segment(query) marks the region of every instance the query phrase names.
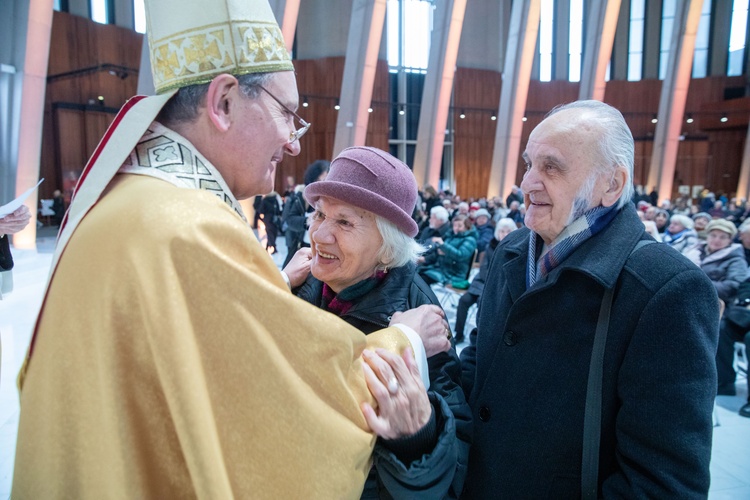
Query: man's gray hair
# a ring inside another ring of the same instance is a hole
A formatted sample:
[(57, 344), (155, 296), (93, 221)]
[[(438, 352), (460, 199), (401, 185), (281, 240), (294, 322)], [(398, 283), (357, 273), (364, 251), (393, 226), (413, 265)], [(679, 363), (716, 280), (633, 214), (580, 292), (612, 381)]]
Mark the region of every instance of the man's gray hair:
[[(160, 112), (156, 120), (166, 126), (182, 123), (188, 123), (195, 120), (201, 107), (205, 106), (205, 97), (210, 83), (194, 85), (181, 88), (167, 103)], [(236, 76), (242, 93), (249, 98), (257, 98), (260, 92), (260, 87), (268, 82), (273, 73), (251, 73), (243, 75)]]
[(444, 222), (447, 222), (449, 219), (449, 214), (447, 210), (442, 206), (437, 205), (432, 207), (429, 214)]
[(580, 111), (580, 120), (571, 123), (571, 128), (584, 124), (593, 128), (592, 132), (597, 133), (598, 137), (592, 141), (595, 147), (601, 163), (598, 168), (602, 174), (614, 173), (617, 167), (624, 167), (627, 171), (628, 177), (617, 205), (619, 209), (631, 200), (634, 190), (633, 184), (634, 166), (634, 141), (632, 133), (620, 111), (610, 105), (594, 100), (581, 100), (559, 106), (550, 111), (547, 116), (548, 117), (561, 111), (574, 109)]
[(395, 224), (380, 216), (376, 215), (375, 218), (378, 229), (383, 240), (383, 243), (376, 256), (381, 268), (392, 269), (404, 266), (411, 262), (416, 262), (417, 258), (425, 251), (424, 247), (398, 228)]
[(694, 222), (691, 218), (681, 214), (674, 214), (669, 219), (670, 223), (675, 222), (681, 225), (686, 229), (694, 229)]
[(497, 240), (499, 234), (503, 229), (507, 229), (511, 231), (518, 229), (516, 222), (513, 219), (505, 217), (507, 218), (502, 218), (498, 220), (495, 228), (494, 235)]

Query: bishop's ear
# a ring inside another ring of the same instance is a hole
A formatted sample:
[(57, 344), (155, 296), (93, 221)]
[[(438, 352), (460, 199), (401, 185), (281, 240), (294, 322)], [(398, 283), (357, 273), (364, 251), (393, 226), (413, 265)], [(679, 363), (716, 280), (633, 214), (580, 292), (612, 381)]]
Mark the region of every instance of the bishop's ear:
[(234, 76), (227, 74), (221, 74), (213, 79), (210, 83), (206, 95), (206, 111), (209, 118), (216, 128), (223, 132), (228, 130), (232, 122), (232, 116), (233, 106), (238, 106), (238, 100), (241, 99), (239, 84), (237, 80)]

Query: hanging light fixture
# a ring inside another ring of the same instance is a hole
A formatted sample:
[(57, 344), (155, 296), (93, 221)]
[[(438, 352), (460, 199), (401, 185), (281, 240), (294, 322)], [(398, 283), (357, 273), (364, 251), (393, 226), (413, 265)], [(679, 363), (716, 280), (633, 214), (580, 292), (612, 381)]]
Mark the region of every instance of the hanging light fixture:
[(656, 124), (658, 122), (658, 118), (656, 114), (654, 114), (651, 120), (652, 125), (653, 124)]
[(302, 106), (306, 108), (310, 105), (309, 104), (307, 97), (304, 97), (303, 101)]
[(461, 119), (465, 119), (466, 115), (464, 110), (461, 110), (460, 115), (459, 113), (459, 118)]
[(691, 114), (688, 114), (687, 116), (686, 123), (690, 124), (694, 122), (694, 120)]
[(722, 123), (726, 123), (728, 120), (728, 118), (726, 114), (724, 114), (720, 119), (720, 120)]
[(340, 106), (339, 99), (336, 99), (334, 107), (335, 110), (340, 110)]

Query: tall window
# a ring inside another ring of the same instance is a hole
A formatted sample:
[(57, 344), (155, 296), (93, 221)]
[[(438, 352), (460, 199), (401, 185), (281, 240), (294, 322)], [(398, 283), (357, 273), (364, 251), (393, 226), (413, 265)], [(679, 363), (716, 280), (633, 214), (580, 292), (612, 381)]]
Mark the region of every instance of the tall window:
[(570, 7), (569, 46), (569, 81), (574, 82), (579, 82), (581, 74), (583, 37), (583, 0), (570, 0)]
[(729, 52), (727, 72), (727, 76), (735, 76), (743, 74), (743, 67), (745, 47), (745, 42), (748, 8), (748, 0), (734, 0), (731, 26), (730, 31)]
[(540, 64), (540, 81), (547, 82), (551, 80), (552, 70), (552, 52), (554, 32), (554, 0), (541, 0), (541, 6), (539, 36)]
[(431, 33), (433, 7), (431, 2), (423, 0), (387, 0), (387, 54), (390, 70), (394, 72), (403, 67), (405, 71), (416, 71), (425, 72), (428, 65)]
[(709, 43), (710, 17), (712, 0), (703, 0), (702, 12), (696, 37), (692, 75), (693, 78), (702, 78), (707, 76)]
[(659, 69), (659, 79), (665, 79), (669, 63), (671, 42), (673, 32), (676, 7), (676, 0), (664, 0), (662, 7), (662, 25), (660, 46)]
[(108, 4), (107, 0), (91, 0), (90, 5), (91, 19), (96, 22), (100, 23), (105, 24), (109, 23), (110, 19)]
[(134, 20), (134, 27), (136, 32), (142, 33), (146, 33), (146, 24), (145, 13), (144, 0), (134, 0), (133, 4)]
[(630, 23), (629, 36), (628, 59), (628, 81), (638, 81), (642, 79), (643, 61), (643, 54), (645, 18), (645, 0), (632, 0), (630, 7)]

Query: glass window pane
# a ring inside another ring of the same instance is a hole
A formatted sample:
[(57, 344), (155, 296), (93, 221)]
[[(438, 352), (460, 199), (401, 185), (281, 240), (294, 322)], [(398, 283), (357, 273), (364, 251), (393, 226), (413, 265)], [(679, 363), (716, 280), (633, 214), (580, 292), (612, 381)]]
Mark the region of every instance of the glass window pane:
[(660, 47), (662, 51), (668, 51), (670, 48), (673, 26), (674, 22), (674, 18), (664, 18), (662, 24), (661, 42)]
[[(708, 48), (709, 39), (710, 17), (710, 10), (711, 0), (704, 0), (704, 11), (701, 16), (697, 33), (696, 34), (696, 47), (701, 49)], [(709, 10), (707, 13), (705, 10), (705, 5), (709, 5)]]
[(674, 17), (676, 10), (676, 4), (675, 0), (663, 0), (662, 11), (663, 17)]
[(53, 9), (56, 11), (60, 11), (61, 7), (61, 0), (55, 0), (53, 5)]
[(707, 76), (707, 67), (708, 49), (700, 49), (695, 51), (694, 58), (692, 73), (692, 78), (703, 78)]
[(642, 74), (642, 53), (633, 53), (628, 55), (628, 81), (637, 81), (641, 80)]
[(386, 30), (387, 34), (387, 57), (389, 66), (395, 67), (400, 66), (399, 48), (399, 21), (400, 17), (399, 12), (399, 0), (388, 0), (387, 5), (387, 15), (386, 20), (387, 26)]
[(581, 54), (570, 54), (569, 59), (569, 81), (574, 82), (579, 82), (581, 74)]
[(660, 52), (659, 69), (659, 79), (662, 80), (666, 77), (666, 72), (667, 72), (670, 54), (668, 50)]
[(631, 20), (629, 43), (629, 52), (643, 52), (644, 24), (644, 19), (638, 20)]
[(428, 64), (430, 39), (430, 25), (432, 10), (432, 4), (419, 0), (405, 0), (404, 7), (404, 30), (403, 37), (404, 45), (403, 49), (404, 59), (403, 66), (411, 68), (426, 69)]
[(104, 24), (108, 24), (108, 19), (107, 4), (106, 0), (91, 0), (90, 9), (91, 7), (91, 19), (96, 22)]
[(144, 0), (134, 0), (133, 7), (134, 5), (134, 27), (136, 32), (142, 33), (146, 33), (146, 24), (145, 15)]
[(643, 19), (645, 16), (645, 0), (631, 0), (631, 19)]
[(742, 65), (744, 50), (740, 49), (729, 53), (728, 66), (727, 76), (738, 76), (742, 74)]
[(734, 0), (732, 18), (730, 31), (729, 52), (729, 57), (727, 71), (727, 76), (736, 76), (742, 74), (742, 63), (744, 58), (745, 42), (748, 8), (748, 0)]
[(569, 73), (568, 80), (572, 82), (576, 82), (580, 81), (581, 73), (582, 37), (583, 29), (583, 0), (570, 0), (569, 45)]
[(539, 33), (540, 67), (540, 81), (551, 81), (552, 66), (553, 26), (554, 19), (553, 15), (554, 11), (554, 0), (542, 0), (541, 7)]
[(549, 54), (540, 54), (540, 81), (547, 82), (551, 81), (552, 56), (548, 53)]

